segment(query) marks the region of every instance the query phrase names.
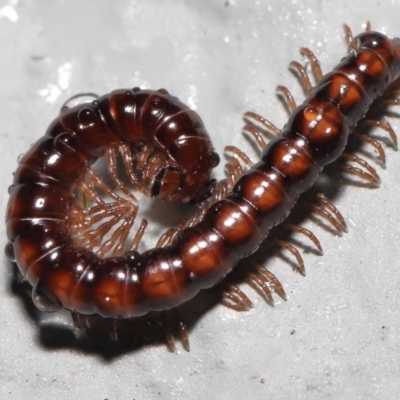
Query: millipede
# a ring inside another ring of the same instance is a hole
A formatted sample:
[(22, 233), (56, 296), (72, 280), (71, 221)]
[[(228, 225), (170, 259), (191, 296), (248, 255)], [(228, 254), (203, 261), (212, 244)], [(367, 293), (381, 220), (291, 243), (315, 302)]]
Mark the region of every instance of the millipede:
[[(324, 167), (341, 157), (347, 160), (344, 170), (374, 184), (379, 184), (379, 175), (364, 159), (344, 153), (349, 135), (362, 124), (384, 129), (397, 147), (396, 135), (387, 119), (369, 119), (364, 116), (374, 101), (385, 95), (387, 104), (398, 104), (396, 91), (391, 92), (387, 89), (400, 75), (400, 41), (370, 30), (368, 23), (366, 31), (354, 37), (349, 27), (344, 27), (349, 53), (332, 71), (324, 75), (314, 54), (307, 47), (300, 50), (308, 60), (317, 83), (313, 86), (305, 68), (297, 62), (291, 63), (308, 95), (299, 107), (286, 87), (277, 87), (292, 113), (282, 131), (253, 111), (245, 113), (246, 124), (244, 131), (253, 137), (261, 149), (260, 161), (254, 163), (238, 148), (227, 146), (226, 152), (233, 156), (226, 167), (227, 178), (218, 182), (211, 178), (212, 169), (220, 163), (200, 116), (165, 90), (118, 90), (78, 105), (65, 104), (44, 135), (18, 160), (6, 213), (8, 243), (5, 250), (7, 257), (18, 265), (19, 271), (32, 287), (33, 302), (42, 311), (50, 312), (65, 309), (71, 312), (76, 325), (84, 324), (85, 317), (94, 315), (109, 319), (116, 334), (116, 321), (174, 309), (197, 295), (199, 291), (217, 286), (240, 260), (253, 254), (276, 226), (284, 223), (300, 196), (314, 185)], [(147, 224), (144, 218), (129, 245), (128, 238), (138, 211), (138, 200), (121, 177), (118, 166), (121, 162), (132, 186), (146, 195), (169, 201), (195, 202), (200, 205), (194, 216), (162, 235), (155, 248), (139, 253), (138, 247)], [(261, 266), (248, 277), (272, 303), (271, 289), (285, 299), (284, 287), (271, 272)], [(344, 218), (323, 194), (319, 194), (311, 208), (331, 223), (339, 233), (347, 230)], [(231, 285), (221, 293), (224, 300), (242, 311), (251, 307), (251, 301), (237, 286)], [(107, 170), (117, 191), (110, 187), (93, 166), (102, 157), (106, 160)], [(304, 265), (298, 251), (286, 241), (275, 241), (295, 255), (300, 273), (305, 274)], [(318, 238), (302, 226), (290, 225), (291, 229), (305, 235), (321, 250)], [(384, 162), (385, 155), (381, 143), (363, 134), (363, 140), (373, 145)], [(260, 130), (272, 132), (277, 136), (266, 144)], [(183, 341), (189, 350), (186, 328), (180, 320)]]

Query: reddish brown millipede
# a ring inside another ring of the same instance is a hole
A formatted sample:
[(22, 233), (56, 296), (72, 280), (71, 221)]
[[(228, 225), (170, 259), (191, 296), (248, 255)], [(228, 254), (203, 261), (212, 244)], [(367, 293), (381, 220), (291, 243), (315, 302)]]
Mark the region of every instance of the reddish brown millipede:
[[(171, 201), (207, 198), (215, 185), (209, 178), (211, 169), (219, 163), (199, 116), (164, 91), (122, 90), (103, 96), (91, 103), (63, 109), (47, 131), (20, 160), (15, 173), (6, 215), (8, 243), (6, 255), (17, 263), (20, 271), (33, 287), (33, 298), (36, 305), (44, 311), (55, 311), (63, 308), (80, 315), (97, 315), (114, 319), (139, 317), (153, 311), (169, 310), (191, 299), (202, 289), (215, 286), (240, 260), (256, 251), (271, 229), (286, 219), (299, 196), (315, 183), (322, 169), (342, 155), (349, 136), (372, 104), (400, 74), (400, 39), (390, 40), (381, 33), (368, 31), (353, 38), (350, 31), (346, 28), (350, 52), (330, 73), (323, 75), (318, 62), (310, 49), (301, 49), (309, 60), (318, 83), (313, 88), (302, 66), (292, 62), (310, 96), (297, 108), (288, 90), (280, 87), (293, 113), (281, 132), (254, 112), (245, 114), (246, 118), (259, 122), (280, 135), (265, 146), (255, 129), (247, 128), (264, 148), (260, 160), (243, 173), (239, 164), (235, 162), (228, 167), (234, 187), (203, 211), (193, 224), (167, 235), (166, 246), (152, 249), (140, 254), (136, 250), (138, 235), (130, 249), (126, 251), (126, 240), (137, 211), (136, 198), (129, 193), (117, 174), (116, 153), (118, 148), (131, 182), (142, 191)], [(131, 201), (124, 200), (110, 190), (90, 167), (103, 154), (115, 184)], [(349, 166), (349, 171), (375, 182), (379, 179), (372, 168), (354, 156), (348, 156), (353, 161), (365, 167), (368, 173)], [(261, 276), (254, 275), (252, 279), (263, 288), (267, 279), (274, 284), (277, 292), (284, 296), (283, 290), (274, 276), (264, 269)], [(333, 223), (340, 229), (345, 229), (341, 217), (322, 195), (318, 200), (336, 215)], [(387, 121), (366, 121), (373, 126), (379, 126), (395, 136)], [(98, 194), (100, 189), (114, 201), (106, 204)], [(123, 221), (108, 240), (104, 240), (105, 235), (121, 220)], [(230, 148), (237, 157), (248, 163), (246, 156), (237, 149)], [(246, 304), (246, 298), (238, 291), (235, 302)]]

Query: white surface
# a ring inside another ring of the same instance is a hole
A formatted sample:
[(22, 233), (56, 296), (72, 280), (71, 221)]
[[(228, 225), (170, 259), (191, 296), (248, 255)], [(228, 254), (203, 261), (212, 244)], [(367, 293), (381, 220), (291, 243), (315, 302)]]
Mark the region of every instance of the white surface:
[[(379, 190), (360, 188), (333, 180), (326, 189), (335, 193), (334, 201), (349, 222), (349, 233), (340, 239), (317, 227), (313, 228), (326, 251), (323, 257), (305, 253), (307, 278), (296, 275), (282, 259), (268, 258), (267, 264), (283, 282), (290, 299), (271, 308), (249, 287), (242, 286), (256, 306), (248, 313), (238, 313), (217, 304), (198, 318), (190, 332), (192, 350), (187, 354), (178, 341), (178, 354), (171, 353), (162, 345), (148, 345), (105, 357), (101, 350), (82, 347), (56, 337), (46, 338), (35, 320), (35, 315), (11, 288), (12, 268), (3, 255), (0, 291), (0, 312), (2, 327), (0, 343), (0, 393), (2, 398), (79, 399), (208, 399), (325, 399), (396, 399), (400, 388), (400, 264), (398, 247), (400, 219), (398, 208), (400, 156), (387, 145), (388, 169), (382, 170), (372, 155), (370, 163), (377, 167), (384, 183)], [(1, 213), (5, 212), (7, 193), (17, 156), (42, 134), (65, 100), (73, 94), (90, 91), (102, 94), (120, 87), (166, 88), (196, 109), (203, 118), (219, 152), (229, 143), (248, 149), (249, 145), (240, 133), (242, 125), (241, 115), (247, 110), (257, 111), (281, 127), (288, 117), (274, 93), (278, 83), (291, 87), (300, 102), (302, 93), (296, 81), (286, 67), (291, 60), (300, 60), (298, 48), (309, 46), (321, 60), (324, 71), (329, 71), (346, 53), (341, 26), (344, 21), (358, 34), (369, 19), (375, 28), (393, 37), (400, 34), (398, 20), (400, 5), (397, 1), (321, 1), (227, 1), (221, 0), (127, 1), (0, 0), (1, 63), (0, 124), (2, 164), (0, 175), (2, 188)], [(57, 315), (44, 316), (43, 323), (61, 320)], [(5, 244), (6, 238), (3, 225), (0, 232)]]

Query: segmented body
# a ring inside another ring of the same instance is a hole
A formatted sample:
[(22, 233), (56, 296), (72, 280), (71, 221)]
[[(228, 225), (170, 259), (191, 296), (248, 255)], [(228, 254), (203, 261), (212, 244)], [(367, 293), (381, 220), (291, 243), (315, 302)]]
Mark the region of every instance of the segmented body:
[[(165, 310), (178, 305), (192, 298), (202, 289), (212, 287), (228, 274), (240, 259), (256, 251), (271, 229), (287, 217), (298, 197), (315, 183), (323, 167), (338, 158), (345, 148), (348, 136), (373, 102), (400, 75), (400, 44), (398, 39), (390, 40), (378, 32), (366, 32), (354, 38), (355, 48), (334, 70), (323, 77), (303, 104), (294, 111), (279, 137), (269, 143), (262, 153), (261, 160), (240, 178), (229, 195), (211, 206), (200, 223), (179, 232), (171, 245), (147, 251), (141, 254), (129, 252), (121, 257), (98, 258), (91, 252), (73, 245), (63, 219), (72, 200), (71, 190), (82, 169), (99, 157), (116, 137), (115, 133), (92, 134), (83, 138), (77, 129), (75, 135), (63, 134), (53, 126), (46, 135), (24, 156), (16, 173), (7, 213), (8, 235), (20, 269), (34, 288), (34, 294), (44, 297), (57, 308), (63, 307), (84, 315), (98, 314), (104, 317), (125, 318), (140, 316), (155, 310)], [(52, 153), (56, 160), (53, 166), (50, 162)]]

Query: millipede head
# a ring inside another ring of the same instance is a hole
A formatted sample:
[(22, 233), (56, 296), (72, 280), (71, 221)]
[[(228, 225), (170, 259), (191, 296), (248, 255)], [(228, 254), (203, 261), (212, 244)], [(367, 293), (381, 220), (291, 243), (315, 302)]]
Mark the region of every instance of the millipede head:
[[(214, 191), (216, 183), (215, 179), (210, 179), (211, 171), (219, 162), (219, 155), (213, 151), (210, 151), (205, 158), (200, 154), (195, 157), (203, 161), (194, 164), (194, 166), (186, 164), (189, 168), (185, 169), (179, 165), (169, 164), (162, 167), (157, 171), (151, 185), (151, 197), (159, 197), (166, 201), (175, 202), (185, 202), (200, 203), (207, 199)], [(200, 148), (199, 153), (203, 151)]]

